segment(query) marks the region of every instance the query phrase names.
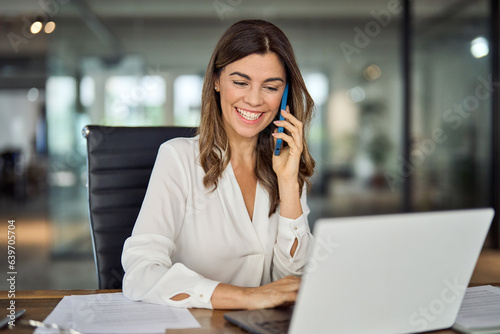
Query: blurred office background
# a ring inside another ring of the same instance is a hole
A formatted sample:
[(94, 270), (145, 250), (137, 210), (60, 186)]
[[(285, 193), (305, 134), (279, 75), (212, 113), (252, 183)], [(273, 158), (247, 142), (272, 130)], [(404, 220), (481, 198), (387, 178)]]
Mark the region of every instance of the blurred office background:
[[(317, 167), (309, 202), (312, 210), (310, 224), (320, 217), (344, 216), (499, 206), (498, 135), (497, 86), (492, 83), (498, 78), (498, 5), (495, 0), (350, 0), (281, 0), (271, 1), (241, 0), (187, 1), (165, 0), (0, 0), (0, 192), (1, 244), (6, 258), (6, 233), (8, 220), (16, 219), (17, 245), (17, 289), (97, 288), (87, 210), (86, 179), (86, 144), (80, 133), (85, 124), (99, 124), (131, 126), (152, 125), (197, 126), (199, 119), (200, 97), (204, 73), (215, 44), (225, 29), (241, 18), (260, 18), (272, 21), (286, 33), (293, 45), (308, 88), (316, 103), (316, 115), (308, 136)], [(499, 233), (496, 220), (485, 246), (478, 280), (500, 281), (498, 262)]]

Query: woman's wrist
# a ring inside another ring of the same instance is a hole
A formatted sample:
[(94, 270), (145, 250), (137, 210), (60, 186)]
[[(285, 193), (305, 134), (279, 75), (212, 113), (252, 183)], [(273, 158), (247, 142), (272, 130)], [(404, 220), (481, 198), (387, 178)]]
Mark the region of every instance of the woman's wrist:
[(300, 189), (299, 185), (298, 180), (278, 180), (279, 191), (280, 199), (280, 216), (290, 219), (296, 219), (302, 215), (302, 209), (300, 201)]
[(250, 290), (252, 288), (242, 287), (236, 286), (228, 284), (220, 283), (215, 289), (212, 295), (211, 303), (214, 309), (246, 309), (250, 308), (249, 302)]
[(280, 192), (290, 192), (290, 191), (299, 193), (299, 183), (297, 178), (289, 179), (283, 178), (279, 178), (278, 176), (278, 185)]

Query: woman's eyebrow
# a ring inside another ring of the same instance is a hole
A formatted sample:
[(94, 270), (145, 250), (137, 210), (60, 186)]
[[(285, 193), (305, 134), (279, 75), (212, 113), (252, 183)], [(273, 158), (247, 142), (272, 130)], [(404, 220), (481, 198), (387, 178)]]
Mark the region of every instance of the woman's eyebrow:
[[(234, 72), (228, 75), (231, 75), (229, 76), (236, 75), (237, 75), (242, 77), (248, 80), (251, 80), (251, 77), (247, 75), (240, 72)], [(278, 77), (270, 78), (267, 79), (263, 81), (265, 82), (278, 81), (284, 82), (284, 80), (282, 78)]]
[(236, 75), (240, 76), (248, 80), (251, 80), (250, 76), (247, 75), (240, 72), (234, 72), (228, 75), (231, 75), (229, 76)]

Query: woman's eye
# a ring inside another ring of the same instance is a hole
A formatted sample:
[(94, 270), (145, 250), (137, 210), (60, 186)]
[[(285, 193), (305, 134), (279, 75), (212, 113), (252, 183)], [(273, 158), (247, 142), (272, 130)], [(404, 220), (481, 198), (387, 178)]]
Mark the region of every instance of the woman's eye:
[(234, 84), (238, 86), (245, 86), (248, 84), (246, 82), (242, 82), (234, 81)]
[(274, 87), (266, 87), (266, 89), (273, 92), (278, 91), (278, 89)]

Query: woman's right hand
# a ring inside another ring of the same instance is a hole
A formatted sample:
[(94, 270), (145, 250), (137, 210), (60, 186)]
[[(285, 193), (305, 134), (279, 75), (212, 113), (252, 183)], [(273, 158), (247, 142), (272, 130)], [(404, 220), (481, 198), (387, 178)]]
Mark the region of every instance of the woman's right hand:
[(301, 280), (301, 278), (293, 276), (288, 276), (274, 282), (258, 287), (238, 287), (222, 283), (217, 286), (212, 296), (212, 307), (215, 309), (254, 309), (271, 308), (282, 305), (289, 305), (295, 303)]
[(248, 298), (249, 305), (248, 309), (255, 309), (270, 308), (282, 305), (287, 305), (294, 304), (296, 300), (301, 280), (301, 278), (294, 276), (288, 276), (263, 286), (248, 289), (246, 294)]

